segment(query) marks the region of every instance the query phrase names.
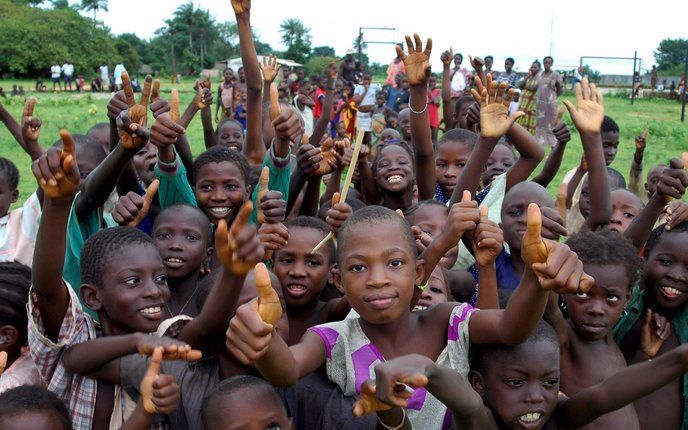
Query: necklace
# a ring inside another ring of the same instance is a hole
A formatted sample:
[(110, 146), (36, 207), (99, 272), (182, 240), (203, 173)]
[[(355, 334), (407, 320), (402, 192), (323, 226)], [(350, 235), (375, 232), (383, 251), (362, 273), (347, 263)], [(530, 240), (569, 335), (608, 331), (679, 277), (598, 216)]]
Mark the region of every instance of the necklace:
[(181, 308), (177, 314), (173, 314), (173, 313), (168, 305), (168, 303), (165, 303), (165, 307), (171, 317), (179, 316), (179, 315), (183, 314), (184, 311), (186, 307), (190, 302), (191, 300), (195, 295), (200, 285), (201, 284), (197, 282), (196, 286), (194, 290), (185, 303)]

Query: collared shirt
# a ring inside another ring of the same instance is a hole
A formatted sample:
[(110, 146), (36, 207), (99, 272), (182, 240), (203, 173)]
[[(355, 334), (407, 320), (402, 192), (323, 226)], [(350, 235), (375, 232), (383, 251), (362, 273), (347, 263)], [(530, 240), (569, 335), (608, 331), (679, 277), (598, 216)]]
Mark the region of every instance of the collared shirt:
[[(640, 318), (644, 318), (645, 314), (645, 302), (644, 291), (638, 286), (636, 286), (624, 313), (614, 328), (613, 333), (615, 342), (620, 345), (625, 337)], [(680, 344), (688, 343), (688, 305), (679, 313), (677, 313), (671, 321), (672, 328), (676, 334)], [(683, 403), (683, 418), (681, 430), (688, 430), (688, 374), (683, 374), (682, 379), (683, 385), (682, 389)]]
[(0, 262), (4, 262), (15, 261), (31, 267), (37, 232), (42, 211), (35, 191), (24, 203), (21, 208), (14, 209), (4, 216), (0, 218)]
[[(95, 409), (97, 392), (97, 383), (95, 379), (68, 372), (62, 364), (63, 354), (69, 347), (97, 337), (96, 322), (84, 312), (71, 286), (65, 282), (70, 299), (56, 342), (48, 338), (45, 333), (33, 288), (31, 289), (27, 309), (29, 319), (28, 330), (29, 351), (38, 371), (48, 390), (53, 393), (67, 405), (73, 422), (73, 430), (90, 430)], [(115, 386), (115, 401), (109, 429), (120, 429), (127, 417), (133, 410), (135, 404), (123, 394), (120, 386)]]

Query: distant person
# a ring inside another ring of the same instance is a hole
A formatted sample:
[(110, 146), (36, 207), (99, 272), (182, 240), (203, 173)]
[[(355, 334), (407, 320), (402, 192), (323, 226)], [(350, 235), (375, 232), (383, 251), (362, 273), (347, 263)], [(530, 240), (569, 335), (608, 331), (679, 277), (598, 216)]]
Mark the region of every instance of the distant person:
[(18, 91), (18, 95), (21, 96), (25, 96), (25, 92), (23, 86), (24, 85), (19, 85)]
[(497, 72), (492, 70), (493, 65), (494, 63), (494, 59), (492, 55), (486, 55), (484, 59), (484, 71), (487, 76), (488, 72), (490, 74), (494, 77), (496, 77), (498, 73)]
[(537, 118), (537, 101), (538, 79), (541, 67), (540, 62), (537, 60), (532, 63), (528, 73), (517, 85), (521, 91), (520, 100), (520, 110), (526, 114), (517, 120), (519, 124), (525, 128), (530, 133), (534, 135), (536, 130)]
[(12, 90), (10, 94), (11, 97), (18, 96), (19, 94), (18, 88), (16, 84), (14, 84)]
[(396, 80), (396, 76), (401, 73), (405, 73), (405, 66), (400, 56), (401, 50), (398, 54), (392, 61), (389, 66), (387, 70), (387, 76), (386, 83), (393, 88), (397, 88), (400, 83)]
[(584, 68), (583, 66), (579, 66), (574, 72), (572, 77), (571, 80), (571, 90), (575, 89), (575, 84), (581, 82), (583, 77)]
[(343, 62), (341, 62), (339, 74), (342, 79), (346, 82), (350, 82), (356, 85), (356, 68), (357, 70), (356, 62), (354, 59), (354, 50), (347, 50), (346, 55)]
[(669, 98), (671, 99), (675, 99), (676, 97), (676, 88), (675, 81), (672, 80), (670, 85), (670, 89)]
[(651, 75), (651, 87), (654, 92), (657, 88), (658, 79), (656, 65), (654, 65), (652, 66)]
[(469, 93), (472, 75), (467, 69), (461, 66), (463, 59), (463, 55), (459, 53), (454, 55), (454, 68), (452, 71), (450, 79), (451, 95), (451, 99), (457, 99)]
[(558, 73), (552, 69), (553, 59), (550, 55), (543, 58), (544, 69), (540, 74), (538, 80), (537, 107), (537, 117), (536, 138), (541, 145), (549, 147), (553, 147), (557, 141), (552, 132), (552, 123), (557, 116), (558, 106), (558, 97), (562, 92), (561, 80)]
[(120, 63), (116, 65), (113, 73), (114, 77), (114, 90), (117, 91), (123, 88), (122, 78), (121, 77), (123, 72), (127, 71), (126, 70), (125, 66), (121, 63)]
[(513, 58), (509, 57), (504, 62), (505, 71), (497, 75), (497, 82), (501, 83), (502, 82), (506, 82), (511, 88), (516, 87), (518, 82), (519, 78), (517, 73), (513, 71), (513, 67), (515, 63)]
[(234, 90), (235, 78), (232, 68), (226, 67), (223, 71), (223, 82), (218, 87), (218, 102), (216, 105), (215, 120), (218, 124), (228, 118), (233, 118), (234, 102)]
[(53, 85), (53, 92), (56, 92), (56, 84), (60, 91), (62, 91), (60, 76), (61, 77), (62, 68), (58, 64), (54, 64), (51, 68), (51, 78)]
[(61, 70), (64, 76), (65, 86), (65, 90), (73, 91), (72, 90), (72, 85), (74, 70), (74, 65), (69, 61), (66, 62), (66, 63), (62, 65)]
[(103, 65), (99, 67), (99, 75), (100, 83), (98, 91), (104, 91), (105, 87), (105, 85), (109, 84), (110, 81), (109, 76), (109, 70), (107, 65), (103, 63)]

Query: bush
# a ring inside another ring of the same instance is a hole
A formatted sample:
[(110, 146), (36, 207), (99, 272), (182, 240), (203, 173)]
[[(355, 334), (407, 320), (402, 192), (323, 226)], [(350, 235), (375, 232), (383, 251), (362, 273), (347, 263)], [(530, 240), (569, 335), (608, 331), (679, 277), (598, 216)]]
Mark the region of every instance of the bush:
[(337, 58), (326, 56), (323, 57), (313, 57), (308, 61), (306, 65), (306, 69), (309, 74), (316, 74), (321, 75), (325, 73), (328, 65)]

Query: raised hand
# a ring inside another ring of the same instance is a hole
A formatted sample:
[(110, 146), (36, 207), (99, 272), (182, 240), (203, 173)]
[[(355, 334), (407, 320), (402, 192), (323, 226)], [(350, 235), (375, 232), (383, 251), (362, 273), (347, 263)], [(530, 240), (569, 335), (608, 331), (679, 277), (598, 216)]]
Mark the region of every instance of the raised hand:
[(268, 186), (270, 171), (269, 166), (264, 166), (261, 172), (259, 180), (259, 184), (257, 196), (257, 200), (259, 204), (257, 214), (257, 218), (258, 224), (265, 224), (266, 220), (260, 203), (267, 193), (269, 191)]
[(348, 217), (352, 214), (353, 211), (350, 205), (345, 202), (340, 202), (340, 192), (335, 192), (332, 198), (332, 206), (327, 212), (326, 221), (329, 226), (331, 231), (335, 234), (337, 234), (339, 230)]
[(159, 148), (166, 148), (175, 144), (179, 136), (185, 133), (185, 129), (172, 118), (172, 112), (167, 113), (163, 113), (158, 116), (150, 131), (150, 141)]
[(264, 249), (258, 237), (256, 227), (252, 224), (248, 224), (249, 217), (253, 210), (253, 205), (251, 201), (247, 201), (240, 209), (229, 229), (225, 220), (220, 220), (217, 226), (215, 238), (215, 246), (219, 257), (224, 267), (228, 268), (230, 272), (237, 276), (245, 276), (256, 264), (262, 260), (264, 253)]
[(488, 218), (489, 208), (483, 205), (480, 209), (480, 219), (473, 236), (473, 247), (476, 263), (483, 267), (492, 265), (496, 260), (503, 248), (503, 232), (499, 226)]
[(270, 121), (274, 122), (281, 114), (281, 108), (279, 102), (279, 96), (277, 87), (274, 83), (270, 83), (269, 90), (270, 91), (269, 96), (270, 101), (269, 106), (269, 115)]
[(652, 309), (647, 309), (646, 317), (641, 329), (640, 348), (643, 353), (649, 358), (655, 357), (666, 339), (671, 335), (672, 327), (671, 322), (664, 317), (656, 313), (653, 314)]
[(132, 91), (131, 83), (127, 72), (123, 72), (122, 76), (122, 80), (126, 99), (129, 106), (129, 114), (132, 120), (137, 123), (145, 126), (147, 123), (147, 112), (152, 83), (153, 80), (151, 75), (146, 76), (142, 90), (140, 99), (138, 104), (135, 103), (133, 89)]
[(147, 143), (150, 136), (150, 132), (146, 127), (135, 122), (131, 118), (131, 110), (124, 110), (117, 116), (116, 123), (121, 145), (127, 149), (137, 149), (142, 147)]
[(688, 204), (684, 202), (679, 200), (675, 200), (665, 209), (666, 217), (666, 224), (665, 229), (670, 230), (677, 226), (683, 222), (688, 220)]
[(339, 165), (337, 157), (334, 150), (334, 143), (331, 137), (328, 137), (322, 145), (320, 149), (321, 154), (322, 158), (319, 163), (318, 169), (313, 173), (317, 176), (322, 176), (330, 173), (336, 169)]
[(160, 182), (157, 178), (151, 182), (151, 183), (147, 188), (144, 195), (141, 199), (142, 203), (138, 212), (128, 225), (132, 227), (136, 227), (145, 217), (149, 211), (154, 197), (158, 190)]
[(162, 358), (162, 347), (157, 347), (153, 353), (151, 361), (147, 370), (141, 382), (140, 389), (141, 400), (145, 411), (149, 414), (168, 414), (174, 411), (178, 405), (180, 396), (179, 388), (173, 377), (169, 375), (160, 375), (160, 369)]
[(664, 197), (666, 202), (668, 202), (675, 198), (676, 199), (681, 199), (688, 185), (688, 177), (684, 168), (683, 160), (676, 158), (672, 158), (670, 161), (669, 167), (663, 170), (661, 175), (657, 184), (656, 192)]
[(129, 107), (127, 100), (123, 91), (117, 91), (113, 96), (108, 103), (107, 110), (107, 114), (109, 119), (114, 121), (122, 111), (127, 110)]
[(438, 238), (446, 240), (448, 244), (456, 245), (465, 231), (474, 231), (480, 219), (480, 213), (477, 202), (471, 198), (471, 192), (464, 190), (461, 201), (454, 204), (450, 209), (448, 218)]
[(649, 133), (649, 128), (646, 127), (644, 131), (641, 135), (636, 136), (635, 141), (636, 150), (641, 151), (639, 152), (644, 152), (644, 151), (646, 147), (646, 143), (647, 137)]
[(158, 349), (161, 353), (161, 360), (174, 360), (197, 361), (202, 357), (202, 351), (194, 350), (187, 344), (170, 337), (141, 334), (137, 334), (138, 338), (137, 343), (137, 351), (141, 354), (153, 356)]
[(236, 15), (237, 15), (245, 13), (250, 12), (251, 4), (251, 0), (231, 0), (232, 7)]
[(418, 34), (414, 33), (415, 47), (409, 35), (405, 36), (409, 54), (408, 56), (404, 53), (402, 48), (398, 45), (396, 47), (397, 55), (401, 58), (405, 65), (407, 78), (411, 85), (426, 85), (431, 72), (431, 68), (429, 60), (432, 49), (432, 39), (428, 37), (425, 50), (422, 49), (422, 43)]
[(258, 229), (258, 234), (265, 250), (265, 254), (262, 260), (269, 260), (273, 252), (287, 245), (289, 237), (288, 228), (281, 222), (279, 223), (262, 223)]
[(258, 294), (257, 310), (262, 320), (266, 323), (274, 326), (282, 315), (282, 306), (278, 296), (271, 284), (270, 275), (266, 266), (262, 262), (255, 265), (254, 277)]
[(32, 164), (32, 172), (39, 183), (43, 191), (46, 198), (56, 200), (66, 198), (72, 198), (78, 189), (80, 182), (80, 177), (76, 158), (74, 141), (70, 133), (65, 130), (61, 130), (60, 134), (63, 144), (63, 149), (52, 147)]
[(282, 65), (277, 62), (277, 58), (274, 55), (270, 54), (269, 57), (263, 56), (262, 64), (258, 63), (260, 68), (263, 76), (263, 80), (267, 83), (272, 83), (275, 79)]
[(480, 121), (481, 135), (487, 138), (498, 139), (505, 135), (517, 119), (525, 115), (523, 112), (519, 111), (509, 117), (509, 107), (513, 97), (514, 88), (507, 89), (508, 86), (506, 82), (498, 83), (492, 80), (492, 76), (489, 73), (486, 77), (486, 85), (484, 88), (479, 77), (474, 80), (478, 90), (471, 89), (471, 93), (480, 107)]
[(563, 145), (567, 143), (571, 140), (570, 129), (568, 125), (564, 121), (560, 121), (552, 128), (552, 132), (556, 139), (558, 143)]
[(40, 119), (34, 117), (34, 111), (36, 100), (33, 96), (26, 100), (24, 107), (21, 124), (22, 128), (22, 136), (25, 142), (28, 141), (37, 141), (40, 134), (40, 128), (42, 123)]
[(377, 393), (375, 383), (371, 380), (367, 380), (362, 384), (360, 398), (354, 403), (353, 410), (353, 414), (358, 417), (377, 412), (391, 409), (393, 406), (382, 402), (376, 398)]
[(443, 52), (442, 53), (440, 58), (444, 66), (450, 66), (453, 60), (454, 55), (453, 51), (453, 47), (450, 47), (450, 49)]
[(160, 82), (157, 78), (153, 82), (152, 86), (150, 102), (150, 109), (153, 114), (153, 117), (156, 119), (162, 114), (170, 111), (170, 105), (168, 101), (159, 97), (160, 86)]
[(323, 159), (320, 149), (310, 144), (299, 145), (297, 150), (296, 159), (298, 169), (302, 172), (304, 176), (314, 176), (319, 167), (320, 163)]
[(176, 123), (178, 123), (180, 118), (179, 101), (179, 94), (177, 89), (172, 89), (170, 99), (170, 109), (169, 113), (170, 115), (170, 119)]
[(604, 116), (603, 96), (597, 88), (595, 84), (590, 84), (585, 76), (581, 83), (576, 83), (575, 87), (576, 103), (576, 107), (568, 100), (563, 101), (568, 110), (574, 124), (580, 133), (599, 133)]
[(196, 99), (196, 104), (199, 109), (204, 109), (210, 106), (213, 102), (213, 95), (211, 90), (212, 86), (209, 76), (206, 76), (203, 81), (197, 80), (195, 88), (197, 92)]

